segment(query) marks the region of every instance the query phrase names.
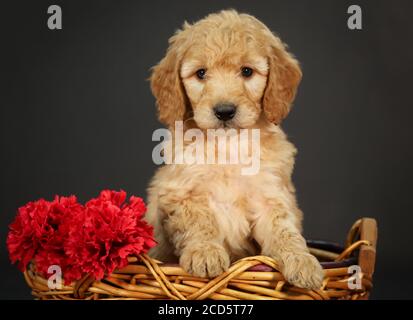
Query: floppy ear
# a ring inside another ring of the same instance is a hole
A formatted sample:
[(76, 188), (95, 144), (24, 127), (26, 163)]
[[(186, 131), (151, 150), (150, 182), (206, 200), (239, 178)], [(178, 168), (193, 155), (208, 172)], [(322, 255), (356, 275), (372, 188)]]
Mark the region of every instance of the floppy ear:
[(263, 108), (266, 118), (273, 123), (278, 124), (286, 117), (290, 110), (291, 104), (295, 97), (296, 91), (302, 77), (302, 73), (298, 62), (291, 54), (287, 52), (286, 47), (281, 41), (280, 39), (271, 34), (271, 46), (268, 59), (269, 61), (269, 73), (266, 87), (263, 98)]
[(176, 48), (176, 40), (178, 34), (169, 39), (170, 45), (165, 56), (152, 70), (152, 74), (150, 78), (152, 92), (156, 99), (159, 120), (167, 126), (174, 126), (175, 121), (183, 120), (186, 110), (186, 106), (187, 100), (179, 74), (180, 65), (181, 59)]

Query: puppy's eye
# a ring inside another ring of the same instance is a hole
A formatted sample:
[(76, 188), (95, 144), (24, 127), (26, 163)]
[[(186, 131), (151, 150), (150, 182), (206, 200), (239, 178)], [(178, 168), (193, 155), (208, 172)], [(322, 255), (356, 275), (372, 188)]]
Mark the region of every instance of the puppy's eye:
[(206, 71), (205, 69), (200, 69), (196, 71), (196, 76), (201, 80), (205, 79)]
[(247, 78), (252, 76), (253, 72), (253, 70), (251, 68), (247, 67), (242, 67), (241, 69), (241, 73), (243, 77)]

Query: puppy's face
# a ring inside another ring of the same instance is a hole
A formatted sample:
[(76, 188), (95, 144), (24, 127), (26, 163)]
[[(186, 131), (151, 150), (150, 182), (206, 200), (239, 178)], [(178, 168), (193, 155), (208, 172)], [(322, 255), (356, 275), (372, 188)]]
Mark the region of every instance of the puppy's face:
[[(253, 126), (260, 116), (262, 99), (267, 82), (268, 68), (268, 60), (266, 56), (257, 50), (257, 43), (252, 40), (248, 41), (242, 34), (238, 34), (238, 39), (233, 39), (236, 35), (229, 30), (230, 35), (226, 35), (224, 30), (221, 36), (223, 43), (219, 44), (210, 44), (208, 37), (199, 39), (186, 53), (181, 64), (180, 74), (192, 111), (193, 118), (199, 128), (203, 129), (214, 128), (243, 128)], [(233, 44), (224, 41), (232, 35)]]
[(176, 121), (193, 119), (196, 125), (202, 129), (217, 128), (245, 128), (253, 126), (262, 114), (270, 122), (279, 124), (288, 113), (301, 77), (301, 71), (297, 61), (286, 50), (286, 46), (263, 24), (252, 16), (231, 10), (212, 14), (192, 25), (186, 23), (169, 41), (169, 47), (165, 56), (153, 69), (151, 80), (152, 93), (156, 97), (160, 120), (171, 128)]

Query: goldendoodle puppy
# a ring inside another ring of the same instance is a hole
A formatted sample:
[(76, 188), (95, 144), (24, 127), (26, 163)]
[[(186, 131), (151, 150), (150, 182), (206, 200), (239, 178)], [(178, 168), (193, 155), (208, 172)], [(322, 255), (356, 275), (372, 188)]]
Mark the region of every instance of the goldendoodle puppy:
[[(161, 167), (156, 173), (148, 189), (148, 212), (146, 218), (154, 227), (158, 246), (151, 251), (152, 256), (167, 261), (178, 260), (182, 267), (188, 272), (198, 276), (214, 277), (227, 270), (231, 262), (242, 257), (259, 254), (270, 256), (276, 260), (282, 273), (289, 282), (302, 288), (319, 288), (324, 274), (316, 258), (310, 254), (301, 232), (302, 213), (297, 205), (294, 188), (291, 179), (296, 149), (287, 139), (279, 124), (289, 111), (302, 75), (298, 62), (286, 50), (286, 46), (262, 23), (252, 16), (228, 10), (207, 17), (191, 25), (187, 23), (171, 37), (166, 55), (153, 69), (150, 86), (157, 101), (160, 120), (174, 133), (175, 121), (184, 121), (184, 131), (196, 128), (204, 133), (209, 129), (235, 130), (235, 136), (242, 129), (260, 129), (260, 140), (259, 171), (250, 175), (241, 174), (241, 164), (172, 163)], [(174, 146), (184, 152), (193, 141), (184, 141), (182, 146)]]

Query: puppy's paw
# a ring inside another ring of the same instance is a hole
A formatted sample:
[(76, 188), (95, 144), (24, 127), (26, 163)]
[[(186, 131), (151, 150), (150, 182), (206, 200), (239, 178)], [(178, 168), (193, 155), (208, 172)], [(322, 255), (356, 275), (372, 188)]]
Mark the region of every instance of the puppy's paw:
[(318, 289), (321, 287), (324, 277), (324, 273), (322, 268), (320, 264), (316, 258), (309, 253), (292, 253), (283, 259), (283, 274), (287, 281), (292, 284), (296, 286), (301, 288), (312, 289)]
[(230, 264), (230, 259), (228, 254), (222, 246), (218, 244), (210, 242), (204, 242), (189, 246), (184, 249), (180, 258), (180, 264), (184, 269), (187, 272), (196, 276), (213, 278), (219, 275), (223, 272), (227, 270)]

